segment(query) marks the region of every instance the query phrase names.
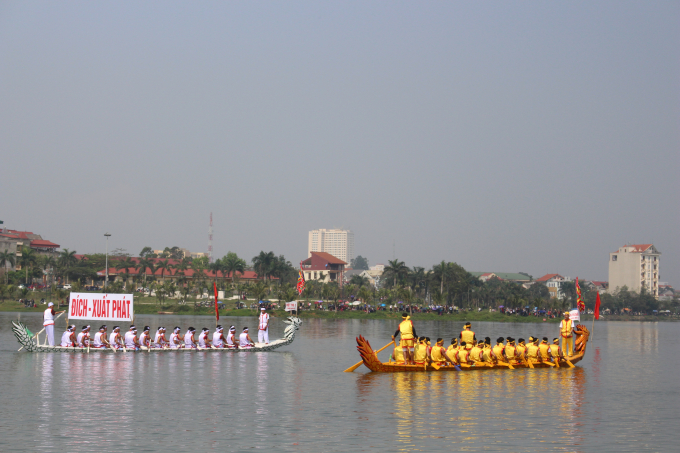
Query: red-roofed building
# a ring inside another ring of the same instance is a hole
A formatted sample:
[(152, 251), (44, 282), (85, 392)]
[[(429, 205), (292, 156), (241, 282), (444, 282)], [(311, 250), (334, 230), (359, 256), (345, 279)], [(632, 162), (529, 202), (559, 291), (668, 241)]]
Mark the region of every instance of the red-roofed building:
[(657, 297), (659, 296), (660, 260), (660, 252), (651, 244), (630, 244), (619, 248), (618, 251), (610, 253), (609, 266), (609, 291), (615, 293), (625, 286), (631, 291), (640, 292), (644, 291)]
[[(17, 257), (21, 256), (22, 247), (29, 247), (38, 253), (44, 255), (55, 254), (60, 245), (44, 239), (39, 235), (28, 231), (11, 230), (3, 227), (0, 231), (0, 252), (7, 252), (14, 253)], [(16, 269), (16, 263), (10, 269)], [(10, 263), (7, 264), (9, 268)]]
[(306, 280), (319, 280), (323, 282), (332, 282), (336, 281), (342, 286), (342, 275), (347, 263), (326, 252), (310, 252), (311, 256), (301, 263), (302, 269)]
[(559, 274), (546, 274), (536, 280), (536, 283), (541, 283), (546, 285), (549, 291), (551, 298), (562, 299), (564, 298), (564, 294), (561, 290), (561, 283), (568, 280)]

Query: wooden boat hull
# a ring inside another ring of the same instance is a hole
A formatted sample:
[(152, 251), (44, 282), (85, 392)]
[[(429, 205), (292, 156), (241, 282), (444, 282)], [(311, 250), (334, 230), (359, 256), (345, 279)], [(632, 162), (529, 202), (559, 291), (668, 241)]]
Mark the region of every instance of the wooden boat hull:
[[(496, 369), (509, 370), (508, 363), (503, 363), (493, 364), (481, 362), (469, 365), (460, 365), (459, 367), (447, 366), (441, 366), (436, 368), (431, 365), (406, 365), (402, 363), (388, 362), (380, 362), (370, 344), (362, 335), (356, 338), (358, 350), (365, 366), (374, 372), (447, 372), (460, 371), (464, 372)], [(586, 346), (589, 336), (589, 332), (586, 327), (582, 325), (578, 325), (575, 330), (576, 335), (575, 348), (575, 355), (568, 358), (571, 363), (575, 364), (581, 361), (585, 354)], [(533, 368), (557, 368), (546, 363), (536, 362), (532, 362)], [(514, 369), (521, 368), (531, 368), (526, 362), (519, 362), (511, 364)], [(569, 365), (562, 360), (559, 364), (561, 368), (569, 368)]]
[(236, 353), (243, 352), (267, 352), (290, 344), (294, 341), (295, 334), (302, 322), (300, 318), (294, 317), (290, 317), (283, 322), (289, 325), (284, 329), (284, 338), (273, 341), (266, 345), (256, 343), (256, 347), (235, 349), (225, 348), (149, 348), (143, 347), (138, 350), (127, 349), (125, 352), (122, 348), (115, 351), (109, 348), (92, 348), (68, 347), (41, 345), (38, 337), (30, 332), (24, 323), (12, 321), (12, 330), (18, 341), (22, 346), (19, 350), (24, 350), (28, 352), (51, 352), (74, 353), (89, 353), (96, 352), (105, 353), (126, 352), (149, 353), (168, 353), (213, 352), (217, 353), (224, 352)]

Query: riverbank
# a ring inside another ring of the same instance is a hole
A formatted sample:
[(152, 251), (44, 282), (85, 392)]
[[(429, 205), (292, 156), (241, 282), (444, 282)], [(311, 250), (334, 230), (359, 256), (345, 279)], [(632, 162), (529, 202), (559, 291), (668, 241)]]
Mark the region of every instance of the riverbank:
[[(529, 316), (508, 315), (495, 312), (481, 311), (483, 312), (462, 312), (439, 315), (435, 313), (414, 313), (411, 318), (415, 321), (460, 321), (481, 322), (558, 323), (561, 318), (549, 319), (541, 317)], [(161, 304), (141, 301), (135, 303), (135, 314), (211, 316), (215, 314), (213, 307), (194, 307), (193, 303), (185, 305), (173, 304)], [(308, 319), (388, 319), (397, 320), (401, 319), (401, 313), (385, 311), (366, 313), (362, 311), (339, 311), (305, 310), (298, 313), (299, 318)], [(676, 316), (652, 315), (641, 316), (629, 315), (603, 315), (598, 322), (607, 321), (618, 322), (622, 321), (635, 322), (657, 322), (680, 321), (680, 317)], [(6, 301), (0, 304), (0, 312), (32, 312), (41, 313), (46, 309), (45, 304), (34, 308), (27, 308), (15, 301)], [(254, 317), (258, 316), (258, 309), (246, 309), (226, 308), (219, 310), (220, 316), (233, 316)], [(279, 318), (286, 318), (290, 314), (283, 310), (269, 310), (271, 316)], [(592, 315), (582, 315), (581, 323), (588, 325), (592, 322)], [(67, 307), (61, 306), (57, 311), (63, 310)]]

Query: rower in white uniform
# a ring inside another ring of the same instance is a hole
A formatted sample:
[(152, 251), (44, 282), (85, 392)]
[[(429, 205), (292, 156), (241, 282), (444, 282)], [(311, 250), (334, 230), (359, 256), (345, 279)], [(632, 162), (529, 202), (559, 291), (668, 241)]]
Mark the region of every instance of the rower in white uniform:
[(53, 308), (54, 304), (52, 302), (48, 302), (48, 308), (44, 312), (44, 321), (43, 325), (45, 329), (49, 345), (54, 347), (54, 323), (55, 315), (65, 311), (55, 312)]
[(237, 349), (239, 345), (239, 341), (236, 337), (235, 332), (235, 326), (231, 326), (227, 337), (227, 342), (226, 347), (232, 349)]
[(224, 336), (223, 331), (223, 327), (220, 325), (218, 325), (214, 334), (213, 335), (213, 342), (212, 340), (213, 346), (214, 346), (218, 348), (225, 348), (226, 346), (226, 339)]
[(107, 325), (102, 325), (97, 333), (95, 333), (93, 344), (92, 348), (102, 348), (111, 347), (111, 346), (106, 338)]
[(139, 338), (139, 341), (140, 347), (143, 346), (149, 348), (150, 346), (150, 328), (149, 326), (145, 326), (143, 331)]
[(269, 339), (268, 332), (270, 316), (266, 311), (264, 307), (261, 308), (261, 313), (259, 317), (258, 343), (262, 343), (269, 344)]
[(115, 349), (119, 349), (123, 347), (123, 343), (122, 338), (120, 334), (120, 327), (118, 326), (114, 326), (112, 332), (109, 337), (109, 346)]
[(139, 342), (137, 338), (137, 328), (133, 325), (131, 325), (129, 331), (125, 333), (124, 340), (126, 349), (139, 350), (140, 346)]
[(167, 348), (169, 344), (169, 342), (165, 336), (166, 328), (164, 327), (159, 327), (155, 335), (154, 342), (154, 348)]
[(198, 339), (198, 347), (201, 348), (211, 348), (211, 341), (209, 337), (209, 329), (204, 327)]
[(184, 347), (187, 348), (196, 348), (197, 343), (194, 337), (195, 329), (196, 328), (191, 327), (190, 326), (184, 336)]
[(75, 326), (71, 324), (67, 329), (62, 335), (60, 346), (63, 347), (74, 347), (76, 343), (75, 330)]
[(171, 349), (177, 349), (183, 347), (180, 337), (180, 327), (176, 326), (170, 336), (170, 339), (169, 344)]
[(89, 333), (90, 331), (90, 327), (88, 324), (87, 326), (83, 326), (83, 327), (80, 333), (78, 334), (77, 339), (77, 345), (80, 347), (87, 347), (89, 343), (90, 339)]
[(244, 327), (243, 331), (242, 332), (239, 337), (239, 343), (240, 347), (245, 348), (249, 348), (255, 345), (254, 344), (254, 343), (249, 336), (248, 331), (248, 327)]

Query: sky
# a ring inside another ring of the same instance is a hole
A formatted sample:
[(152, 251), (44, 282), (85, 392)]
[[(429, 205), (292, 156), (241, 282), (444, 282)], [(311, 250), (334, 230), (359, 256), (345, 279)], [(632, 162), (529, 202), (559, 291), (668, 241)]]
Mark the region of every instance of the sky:
[(363, 2), (169, 2), (5, 2), (0, 3), (0, 218), (8, 228), (32, 231), (77, 253), (105, 252), (105, 232), (111, 233), (109, 248), (122, 248), (135, 255), (145, 246), (160, 248), (175, 246), (207, 252), (209, 215), (213, 212), (215, 257), (232, 251), (249, 260), (262, 250), (282, 254), (294, 264), (307, 257), (307, 231), (318, 228), (350, 228), (355, 234), (355, 251), (375, 264), (395, 258), (426, 269), (443, 260), (456, 262), (471, 271), (526, 272), (536, 277), (549, 273), (607, 281), (609, 253), (628, 243), (653, 243), (661, 253), (661, 280), (680, 285), (680, 131), (680, 2)]

